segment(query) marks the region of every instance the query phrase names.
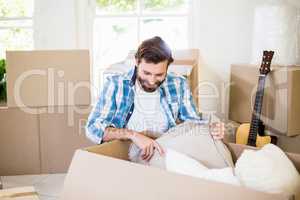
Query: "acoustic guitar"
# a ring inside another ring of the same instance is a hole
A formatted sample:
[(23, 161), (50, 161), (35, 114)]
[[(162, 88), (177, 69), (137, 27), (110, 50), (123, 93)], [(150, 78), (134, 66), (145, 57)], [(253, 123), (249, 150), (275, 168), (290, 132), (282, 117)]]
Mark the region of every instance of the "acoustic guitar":
[(241, 124), (237, 130), (236, 137), (236, 144), (242, 144), (257, 147), (262, 147), (267, 144), (271, 143), (276, 144), (278, 139), (274, 136), (269, 135), (265, 135), (265, 127), (261, 119), (261, 113), (262, 109), (264, 92), (265, 82), (266, 77), (270, 70), (271, 63), (274, 53), (273, 51), (263, 51), (263, 57), (261, 66), (259, 70), (260, 72), (256, 94), (254, 107), (253, 109), (251, 123)]

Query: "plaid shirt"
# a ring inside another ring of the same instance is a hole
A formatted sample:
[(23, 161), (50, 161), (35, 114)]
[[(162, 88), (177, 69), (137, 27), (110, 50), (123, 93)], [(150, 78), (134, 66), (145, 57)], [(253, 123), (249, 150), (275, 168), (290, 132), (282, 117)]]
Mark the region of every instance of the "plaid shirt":
[[(97, 144), (101, 143), (104, 132), (107, 127), (125, 128), (132, 113), (134, 108), (134, 95), (135, 91), (134, 87), (136, 78), (136, 67), (123, 75), (114, 75), (108, 78), (105, 84), (97, 102), (89, 116), (85, 129), (86, 129), (86, 136), (92, 141)], [(168, 129), (176, 125), (176, 122), (190, 120), (199, 123), (205, 123), (197, 111), (193, 100), (189, 86), (185, 78), (171, 73), (168, 73), (164, 82), (159, 86), (161, 107), (166, 115), (168, 123)]]

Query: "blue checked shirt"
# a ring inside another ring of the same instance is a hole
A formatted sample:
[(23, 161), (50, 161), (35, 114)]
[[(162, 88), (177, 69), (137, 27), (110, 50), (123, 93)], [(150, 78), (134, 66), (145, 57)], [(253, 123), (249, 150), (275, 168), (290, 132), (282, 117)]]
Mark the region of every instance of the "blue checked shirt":
[[(136, 77), (136, 67), (123, 75), (114, 75), (108, 78), (105, 84), (97, 102), (89, 116), (85, 129), (86, 129), (86, 136), (92, 141), (97, 144), (102, 143), (102, 138), (106, 127), (125, 128), (134, 109), (134, 95), (135, 91), (134, 88)], [(195, 106), (188, 83), (184, 77), (177, 76), (171, 73), (168, 73), (164, 82), (159, 86), (160, 96), (160, 100), (162, 108), (165, 113), (168, 123), (168, 129), (176, 125), (176, 122), (181, 121), (188, 121), (186, 120), (194, 121), (198, 123), (205, 122), (198, 113)]]

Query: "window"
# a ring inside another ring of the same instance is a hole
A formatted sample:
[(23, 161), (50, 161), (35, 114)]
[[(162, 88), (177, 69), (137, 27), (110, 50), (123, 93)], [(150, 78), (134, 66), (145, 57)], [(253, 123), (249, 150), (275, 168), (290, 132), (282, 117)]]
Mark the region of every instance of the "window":
[(5, 50), (18, 50), (33, 49), (33, 6), (34, 0), (0, 0), (0, 59), (5, 57)]
[(170, 46), (173, 49), (180, 49), (188, 47), (188, 24), (189, 2), (188, 0), (95, 0), (95, 14), (93, 30), (93, 44), (94, 66), (96, 68), (102, 68), (113, 63), (124, 60), (130, 50), (135, 50), (140, 42), (146, 39), (157, 35), (162, 37)]

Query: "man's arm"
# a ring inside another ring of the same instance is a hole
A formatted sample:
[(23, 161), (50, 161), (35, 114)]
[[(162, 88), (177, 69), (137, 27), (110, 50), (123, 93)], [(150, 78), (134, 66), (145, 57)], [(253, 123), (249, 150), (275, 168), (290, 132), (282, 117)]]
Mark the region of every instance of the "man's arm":
[(104, 132), (107, 127), (115, 127), (115, 126), (112, 122), (116, 109), (116, 102), (115, 100), (118, 87), (118, 84), (114, 82), (113, 78), (109, 77), (105, 83), (103, 88), (99, 96), (99, 98), (96, 104), (90, 114), (87, 123), (85, 127), (86, 132), (86, 136), (92, 141), (97, 144), (100, 144), (102, 141)]

